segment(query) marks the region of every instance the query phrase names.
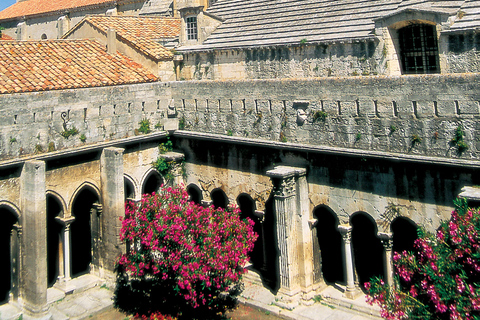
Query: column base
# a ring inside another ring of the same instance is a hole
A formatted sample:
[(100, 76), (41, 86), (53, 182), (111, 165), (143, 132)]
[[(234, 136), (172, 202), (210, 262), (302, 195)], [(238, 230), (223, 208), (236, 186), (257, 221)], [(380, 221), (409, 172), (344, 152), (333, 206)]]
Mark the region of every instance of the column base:
[(359, 297), (363, 295), (363, 293), (358, 287), (352, 288), (354, 289), (347, 288), (344, 293), (344, 296), (349, 299), (354, 300)]
[(23, 314), (22, 319), (27, 320), (48, 320), (52, 319), (52, 315), (49, 311), (49, 307), (48, 305), (38, 306), (27, 303), (25, 303), (23, 307)]
[(66, 294), (69, 294), (73, 292), (76, 288), (76, 286), (71, 283), (71, 279), (61, 278), (59, 278), (57, 282), (54, 285), (54, 287), (62, 291)]
[(302, 299), (302, 293), (300, 290), (292, 291), (288, 291), (280, 289), (275, 298), (275, 300), (274, 304), (278, 306), (279, 307), (289, 310), (293, 310), (295, 307), (299, 306), (300, 302)]

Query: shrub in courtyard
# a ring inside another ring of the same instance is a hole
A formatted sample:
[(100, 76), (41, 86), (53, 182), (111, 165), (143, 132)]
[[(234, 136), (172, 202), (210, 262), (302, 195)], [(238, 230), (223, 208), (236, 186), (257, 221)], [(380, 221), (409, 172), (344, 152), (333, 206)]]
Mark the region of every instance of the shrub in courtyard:
[(376, 303), (380, 305), (382, 316), (387, 319), (480, 319), (480, 217), (478, 209), (468, 208), (465, 199), (458, 199), (454, 202), (456, 208), (449, 221), (444, 221), (434, 236), (420, 229), (418, 238), (415, 242), (416, 252), (395, 252), (393, 257), (396, 276), (396, 283), (394, 288), (390, 288), (380, 279), (374, 279), (366, 285), (369, 296), (367, 300), (372, 304)]
[(189, 196), (182, 187), (161, 188), (158, 194), (145, 195), (139, 203), (127, 202), (120, 235), (121, 239), (127, 246), (127, 252), (121, 255), (117, 264), (117, 285), (115, 293), (115, 305), (122, 310), (134, 314), (149, 315), (156, 312), (173, 315), (186, 319), (198, 318), (200, 314), (208, 319), (214, 318), (216, 314), (223, 314), (227, 309), (235, 306), (237, 297), (241, 292), (241, 279), (244, 272), (243, 265), (248, 261), (248, 254), (252, 249), (257, 236), (253, 231), (253, 223), (250, 219), (240, 221), (238, 208), (231, 207), (226, 210), (212, 207), (204, 208), (188, 201)]

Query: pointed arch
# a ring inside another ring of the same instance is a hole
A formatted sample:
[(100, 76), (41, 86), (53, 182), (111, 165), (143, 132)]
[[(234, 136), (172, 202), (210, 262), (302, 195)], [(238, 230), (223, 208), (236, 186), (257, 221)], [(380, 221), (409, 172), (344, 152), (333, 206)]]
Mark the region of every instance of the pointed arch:
[(192, 183), (187, 186), (186, 190), (190, 197), (190, 201), (192, 201), (195, 203), (200, 205), (202, 200), (203, 200), (203, 197), (201, 189), (196, 185), (197, 184)]
[(13, 203), (9, 201), (5, 200), (0, 200), (0, 209), (2, 209), (3, 208), (8, 210), (14, 214), (18, 222), (20, 222), (21, 214), (21, 212), (19, 208)]
[(393, 244), (392, 251), (396, 252), (409, 251), (415, 251), (414, 243), (418, 236), (417, 231), (418, 227), (416, 223), (407, 217), (399, 216), (393, 220), (390, 226), (391, 230), (393, 234)]
[(61, 217), (63, 218), (65, 214), (66, 211), (67, 213), (67, 204), (62, 196), (57, 192), (49, 189), (49, 190), (46, 191), (47, 200), (49, 196), (52, 197), (58, 202), (61, 209)]
[(63, 225), (58, 220), (58, 218), (64, 218), (65, 214), (65, 203), (62, 197), (56, 192), (51, 190), (47, 190), (46, 195), (46, 205), (47, 221), (46, 225), (47, 229), (46, 231), (47, 235), (47, 282), (49, 287), (53, 286), (56, 282), (57, 279), (60, 274), (61, 265), (63, 265), (63, 261), (59, 261), (63, 255)]
[(151, 167), (146, 171), (142, 177), (141, 184), (141, 194), (156, 192), (157, 192), (160, 187), (164, 184), (164, 181), (161, 175), (156, 169)]
[(225, 192), (225, 191), (220, 188), (216, 188), (211, 191), (211, 192), (210, 196), (214, 206), (218, 208), (222, 208), (226, 209), (229, 203), (229, 200)]
[(127, 174), (124, 174), (124, 189), (125, 199), (129, 198), (132, 199), (136, 199), (138, 192), (138, 184), (136, 180), (131, 176)]
[(75, 190), (72, 195), (69, 201), (69, 206), (68, 206), (71, 210), (74, 201), (76, 198), (80, 193), (82, 191), (85, 189), (89, 189), (94, 193), (95, 193), (98, 199), (98, 202), (101, 203), (102, 201), (101, 192), (99, 187), (92, 181), (85, 181), (79, 185)]

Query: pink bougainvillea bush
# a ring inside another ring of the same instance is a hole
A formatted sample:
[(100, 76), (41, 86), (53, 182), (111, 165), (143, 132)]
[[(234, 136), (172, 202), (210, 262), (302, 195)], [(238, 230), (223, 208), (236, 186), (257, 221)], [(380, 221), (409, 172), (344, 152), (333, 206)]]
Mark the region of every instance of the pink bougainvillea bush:
[(456, 208), (449, 221), (442, 222), (435, 236), (419, 229), (419, 238), (415, 241), (416, 252), (409, 252), (395, 253), (393, 258), (396, 275), (396, 284), (394, 288), (390, 288), (380, 279), (374, 279), (366, 285), (369, 295), (367, 302), (380, 304), (382, 317), (389, 319), (480, 319), (480, 215), (478, 209), (472, 209), (467, 207), (466, 199), (459, 199), (455, 201)]
[(115, 295), (115, 306), (130, 313), (149, 314), (158, 311), (183, 318), (190, 318), (189, 312), (205, 315), (222, 313), (234, 306), (237, 295), (241, 293), (241, 279), (244, 272), (243, 266), (248, 261), (248, 254), (252, 249), (257, 236), (253, 231), (253, 223), (250, 219), (240, 220), (240, 210), (230, 206), (227, 210), (212, 207), (204, 208), (188, 201), (188, 195), (183, 187), (169, 187), (160, 189), (158, 194), (145, 195), (139, 203), (127, 202), (120, 235), (121, 241), (127, 245), (127, 252), (119, 257), (117, 265), (117, 285)]

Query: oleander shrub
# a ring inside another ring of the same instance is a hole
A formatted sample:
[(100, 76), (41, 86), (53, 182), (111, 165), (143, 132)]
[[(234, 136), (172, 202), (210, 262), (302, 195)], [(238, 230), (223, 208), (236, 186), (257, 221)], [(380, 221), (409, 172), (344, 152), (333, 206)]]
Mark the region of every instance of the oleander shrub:
[(240, 220), (240, 210), (233, 206), (226, 209), (210, 207), (204, 208), (188, 200), (189, 196), (183, 187), (162, 187), (158, 194), (144, 195), (140, 203), (127, 202), (120, 234), (121, 241), (127, 245), (127, 252), (119, 257), (116, 268), (117, 282), (114, 301), (116, 306), (123, 311), (133, 314), (148, 315), (157, 312), (185, 319), (197, 318), (201, 315), (207, 319), (213, 319), (236, 305), (236, 298), (242, 291), (241, 279), (244, 272), (243, 267), (248, 260), (248, 254), (252, 249), (257, 236), (253, 231), (253, 223), (250, 219)]
[(369, 283), (365, 283), (369, 295), (366, 301), (380, 305), (382, 317), (390, 319), (480, 319), (480, 217), (478, 209), (468, 208), (466, 199), (457, 199), (454, 204), (456, 208), (453, 212), (450, 220), (442, 222), (435, 235), (431, 234), (419, 229), (419, 237), (415, 242), (416, 252), (395, 252), (393, 257), (396, 279), (394, 288), (388, 286), (380, 279), (374, 279)]

